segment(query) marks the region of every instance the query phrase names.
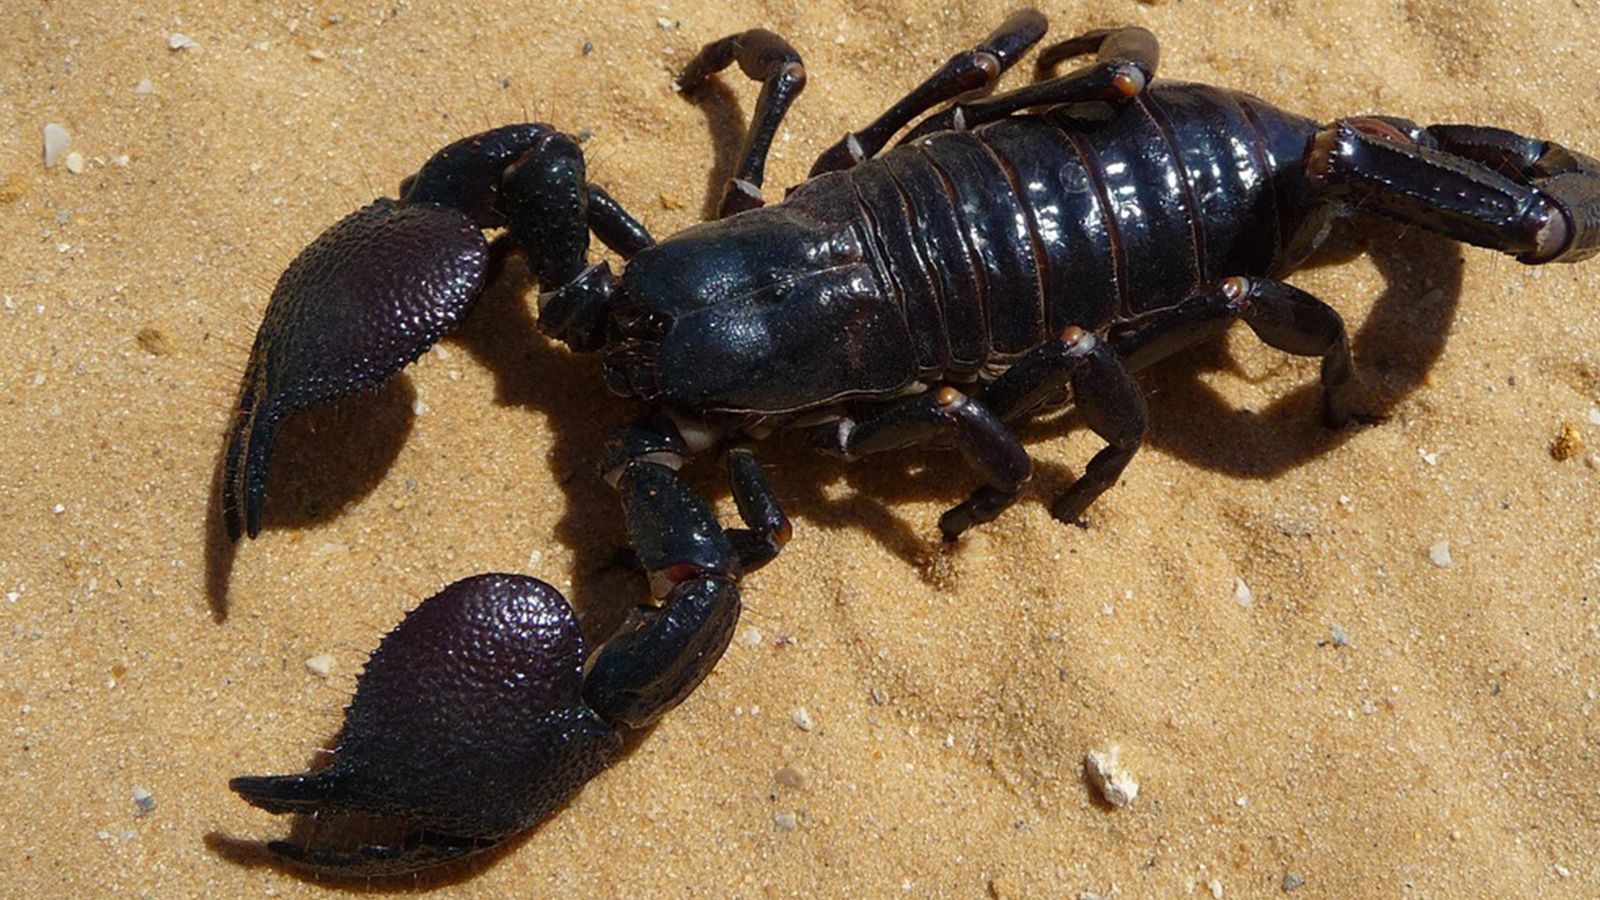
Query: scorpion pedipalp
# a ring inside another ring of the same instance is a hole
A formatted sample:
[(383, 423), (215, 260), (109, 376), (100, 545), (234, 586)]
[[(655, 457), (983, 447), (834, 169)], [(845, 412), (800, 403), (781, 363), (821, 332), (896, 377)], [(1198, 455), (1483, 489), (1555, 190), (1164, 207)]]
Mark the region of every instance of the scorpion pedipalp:
[(361, 675), (329, 768), (302, 775), (237, 777), (228, 784), (249, 803), (271, 812), (326, 816), (365, 815), (397, 827), (393, 838), (334, 850), (277, 840), (268, 847), (304, 867), (339, 874), (375, 876), (409, 871), (490, 848), (559, 808), (615, 755), (621, 744), (615, 728), (583, 702), (583, 664), (588, 651), (566, 599), (550, 585), (528, 576), (485, 574), (458, 581), (423, 602), (383, 639)]
[[(589, 245), (581, 164), (573, 176), (561, 164), (572, 141), (544, 124), (509, 125), (466, 138), (441, 149), (401, 185), (402, 199), (380, 199), (337, 222), (299, 253), (278, 280), (247, 363), (224, 459), (223, 508), (229, 538), (254, 537), (260, 530), (273, 440), (279, 423), (289, 412), (380, 386), (462, 322), (497, 267), (496, 255), (511, 248), (500, 241), (491, 248), (481, 229), (509, 224), (501, 189), (516, 190), (527, 196), (511, 225), (538, 276), (548, 280), (577, 271)], [(635, 241), (650, 240), (635, 222), (619, 220), (613, 229)], [(525, 173), (507, 186), (502, 179), (508, 169)]]
[(443, 206), (399, 203), (378, 200), (333, 225), (297, 256), (279, 280), (248, 360), (225, 456), (222, 505), (231, 539), (260, 531), (268, 468), (276, 429), (286, 413), (381, 385), (457, 325), (483, 287), (491, 256), (481, 231), (465, 213)]

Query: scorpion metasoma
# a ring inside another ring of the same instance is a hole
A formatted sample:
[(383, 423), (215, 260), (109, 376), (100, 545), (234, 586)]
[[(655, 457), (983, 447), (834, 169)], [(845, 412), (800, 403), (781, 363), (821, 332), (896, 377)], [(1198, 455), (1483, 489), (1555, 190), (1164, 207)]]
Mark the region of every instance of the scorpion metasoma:
[[(1155, 83), (1157, 39), (1140, 27), (1093, 31), (1042, 50), (1036, 83), (978, 97), (1046, 33), (1044, 16), (1023, 9), (867, 125), (832, 145), (781, 203), (762, 205), (767, 150), (806, 78), (799, 54), (776, 33), (754, 29), (705, 45), (679, 79), (688, 92), (733, 63), (763, 87), (715, 219), (659, 242), (587, 176), (578, 142), (544, 123), (503, 126), (447, 145), (401, 186), (399, 200), (380, 199), (333, 225), (281, 275), (250, 355), (223, 461), (223, 511), (231, 538), (259, 531), (274, 433), (286, 413), (381, 384), (461, 323), (509, 254), (520, 253), (540, 285), (539, 328), (577, 351), (602, 353), (608, 386), (647, 411), (610, 441), (597, 469), (620, 497), (633, 554), (653, 593), (591, 654), (567, 602), (553, 587), (525, 575), (483, 574), (454, 583), (416, 607), (381, 643), (360, 677), (330, 766), (304, 775), (235, 777), (231, 789), (268, 812), (370, 816), (391, 823), (393, 836), (336, 848), (316, 842), (272, 842), (276, 854), (312, 870), (368, 876), (411, 871), (493, 847), (550, 814), (615, 757), (627, 732), (645, 728), (691, 693), (724, 653), (740, 610), (739, 578), (776, 557), (791, 529), (748, 444), (780, 429), (803, 429), (822, 451), (852, 459), (914, 444), (955, 446), (982, 484), (938, 520), (946, 541), (999, 515), (1023, 494), (1033, 467), (1009, 425), (1067, 401), (1106, 444), (1049, 508), (1072, 523), (1119, 477), (1146, 435), (1146, 406), (1132, 373), (1242, 321), (1272, 348), (1321, 360), (1322, 418), (1333, 428), (1358, 419), (1345, 324), (1330, 306), (1279, 279), (1305, 261), (1338, 218), (1359, 208), (1535, 263), (1578, 261), (1600, 252), (1600, 162), (1556, 144), (1493, 128), (1364, 116), (1319, 124), (1235, 91), (1197, 84)], [(690, 455), (721, 446), (742, 528), (725, 528), (677, 475)], [(588, 260), (590, 231), (628, 264), (622, 275)], [(1053, 77), (1057, 63), (1087, 54), (1090, 65)]]

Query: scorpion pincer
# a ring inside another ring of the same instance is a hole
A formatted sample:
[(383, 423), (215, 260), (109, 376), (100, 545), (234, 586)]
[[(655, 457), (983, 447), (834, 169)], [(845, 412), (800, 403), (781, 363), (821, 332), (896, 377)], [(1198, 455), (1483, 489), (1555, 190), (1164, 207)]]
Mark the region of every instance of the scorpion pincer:
[[(379, 199), (332, 226), (293, 261), (278, 282), (249, 359), (224, 457), (224, 513), (231, 538), (259, 532), (274, 433), (286, 413), (381, 384), (462, 322), (507, 253), (520, 252), (539, 283), (539, 328), (577, 351), (602, 353), (609, 388), (643, 408), (639, 420), (613, 437), (596, 468), (619, 496), (629, 539), (653, 594), (599, 647), (588, 649), (565, 599), (551, 586), (525, 575), (483, 574), (454, 583), (416, 608), (383, 640), (360, 677), (330, 766), (304, 775), (233, 778), (231, 789), (268, 812), (373, 816), (395, 823), (395, 837), (344, 848), (274, 841), (275, 853), (308, 869), (365, 876), (408, 872), (492, 847), (548, 816), (616, 755), (626, 731), (645, 728), (689, 695), (723, 655), (740, 611), (739, 578), (776, 557), (791, 529), (748, 444), (778, 429), (804, 429), (820, 450), (852, 459), (910, 445), (955, 446), (980, 484), (938, 521), (946, 541), (1001, 514), (1026, 490), (1032, 463), (1009, 426), (1068, 399), (1105, 445), (1049, 508), (1072, 523), (1118, 478), (1146, 436), (1146, 408), (1133, 373), (1242, 320), (1264, 343), (1290, 354), (1321, 358), (1322, 418), (1334, 428), (1358, 418), (1345, 325), (1333, 307), (1280, 280), (1308, 258), (1338, 216), (1377, 213), (1534, 264), (1583, 261), (1600, 250), (1600, 162), (1554, 143), (1484, 126), (1419, 124), (1383, 115), (1316, 123), (1239, 92), (1198, 84), (1156, 82), (1157, 39), (1139, 27), (1092, 31), (1043, 50), (1033, 84), (973, 99), (1045, 35), (1045, 17), (1023, 9), (872, 121), (833, 144), (781, 203), (763, 204), (767, 149), (806, 78), (799, 54), (776, 33), (754, 29), (706, 44), (679, 79), (688, 92), (734, 62), (762, 88), (718, 217), (659, 242), (587, 175), (576, 140), (543, 123), (503, 126), (445, 146), (402, 184), (399, 200)], [(742, 527), (724, 527), (677, 473), (694, 452), (722, 449)], [(588, 258), (591, 232), (628, 264), (620, 275)], [(1057, 76), (1057, 64), (1082, 55), (1092, 62)]]

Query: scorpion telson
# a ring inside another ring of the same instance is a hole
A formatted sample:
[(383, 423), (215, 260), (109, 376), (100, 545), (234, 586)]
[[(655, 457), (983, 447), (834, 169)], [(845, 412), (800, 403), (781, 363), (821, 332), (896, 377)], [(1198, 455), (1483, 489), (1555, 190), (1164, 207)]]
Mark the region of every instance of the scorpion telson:
[[(766, 152), (806, 79), (800, 56), (780, 35), (755, 29), (707, 44), (679, 79), (686, 92), (733, 64), (762, 85), (753, 120), (720, 198), (720, 217), (660, 242), (588, 177), (578, 142), (545, 123), (509, 125), (451, 143), (402, 183), (399, 200), (379, 199), (332, 226), (293, 261), (278, 282), (248, 362), (224, 456), (223, 511), (232, 538), (259, 532), (273, 437), (285, 414), (382, 383), (459, 325), (509, 254), (520, 253), (539, 284), (539, 328), (577, 351), (602, 353), (608, 386), (643, 408), (638, 423), (615, 434), (595, 468), (619, 496), (632, 552), (651, 589), (617, 632), (590, 651), (564, 597), (531, 576), (488, 574), (460, 580), (424, 602), (382, 641), (360, 679), (330, 766), (304, 775), (234, 778), (232, 789), (269, 812), (381, 817), (394, 835), (353, 847), (274, 841), (277, 855), (314, 870), (363, 876), (407, 872), (491, 848), (550, 814), (615, 757), (625, 731), (646, 727), (694, 691), (724, 652), (741, 611), (740, 577), (775, 558), (792, 531), (749, 445), (775, 430), (804, 430), (815, 447), (850, 460), (909, 445), (954, 446), (980, 484), (937, 523), (946, 541), (1000, 515), (1026, 492), (1033, 465), (1010, 426), (1067, 401), (1105, 445), (1049, 507), (1056, 518), (1074, 523), (1118, 478), (1145, 439), (1147, 415), (1135, 372), (1242, 321), (1265, 343), (1286, 353), (1321, 359), (1322, 417), (1333, 428), (1358, 420), (1346, 326), (1331, 306), (1279, 280), (1305, 261), (1340, 215), (1377, 213), (1532, 263), (1575, 262), (1600, 252), (1600, 162), (1557, 144), (1493, 128), (1367, 116), (1319, 124), (1230, 89), (1156, 81), (1158, 42), (1140, 27), (1092, 31), (1042, 50), (1034, 83), (974, 99), (1045, 35), (1044, 17), (1023, 9), (870, 122), (834, 142), (782, 202), (764, 205)], [(725, 527), (677, 474), (694, 453), (720, 445), (742, 527)], [(589, 259), (591, 232), (627, 264), (620, 274)], [(1056, 76), (1057, 64), (1087, 54), (1088, 65)]]

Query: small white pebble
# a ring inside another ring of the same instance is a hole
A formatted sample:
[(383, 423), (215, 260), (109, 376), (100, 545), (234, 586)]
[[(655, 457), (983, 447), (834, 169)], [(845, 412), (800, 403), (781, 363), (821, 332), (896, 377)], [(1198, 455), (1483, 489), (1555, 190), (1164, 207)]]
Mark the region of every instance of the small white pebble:
[(1120, 747), (1113, 745), (1105, 751), (1091, 750), (1085, 757), (1085, 769), (1091, 782), (1107, 802), (1117, 807), (1127, 807), (1135, 801), (1141, 786), (1130, 772), (1120, 764)]
[(173, 32), (168, 35), (167, 42), (169, 50), (175, 51), (198, 50), (200, 45), (189, 36), (185, 34), (177, 32)]
[(66, 508), (63, 504), (57, 503), (52, 508), (52, 513), (59, 515), (65, 512)]
[(760, 629), (753, 625), (745, 625), (739, 632), (736, 638), (740, 645), (749, 648), (754, 648), (760, 646), (764, 637)]
[(1224, 894), (1224, 888), (1220, 879), (1214, 878), (1208, 882), (1208, 889), (1214, 900), (1223, 900)]
[(315, 48), (307, 51), (307, 56), (314, 61), (322, 61), (328, 59), (328, 54), (324, 50)]
[(1428, 557), (1435, 566), (1442, 568), (1447, 568), (1454, 564), (1448, 540), (1441, 540), (1428, 548)]
[(111, 159), (112, 164), (118, 167), (125, 168), (130, 164), (131, 160), (129, 154), (119, 154)]
[(1553, 867), (1556, 874), (1560, 877), (1564, 879), (1571, 876), (1571, 871), (1565, 866), (1557, 862)]
[(84, 173), (85, 167), (85, 160), (82, 154), (75, 151), (67, 154), (64, 161), (64, 165), (68, 172), (75, 175)]
[(45, 125), (43, 131), (43, 154), (44, 164), (48, 169), (56, 166), (62, 159), (70, 142), (70, 135), (66, 129), (59, 124), (51, 122)]
[(658, 17), (657, 22), (658, 27), (662, 29), (671, 29), (674, 24), (672, 20), (666, 17)]
[(1235, 602), (1244, 607), (1251, 607), (1253, 604), (1253, 594), (1246, 582), (1242, 579), (1236, 578), (1234, 586), (1233, 597)]
[(812, 730), (814, 726), (814, 721), (810, 712), (805, 707), (798, 707), (791, 711), (790, 718), (794, 725), (801, 730), (808, 732)]
[(21, 594), (17, 591), (11, 591), (6, 594), (7, 603), (16, 603), (20, 598)]
[(249, 47), (250, 50), (258, 52), (262, 52), (267, 51), (270, 47), (270, 42), (263, 40), (251, 43)]
[(136, 808), (135, 817), (141, 817), (150, 813), (157, 807), (151, 791), (141, 786), (135, 786), (132, 790), (132, 800)]
[(778, 812), (774, 814), (774, 823), (776, 830), (780, 833), (787, 833), (795, 831), (798, 827), (798, 820), (797, 815), (793, 812), (786, 811), (782, 812)]
[(1248, 798), (1244, 796), (1240, 796), (1235, 799), (1236, 806), (1240, 808), (1247, 808), (1249, 804)]
[(421, 416), (427, 413), (429, 408), (425, 402), (420, 399), (415, 399), (412, 406), (414, 415)]
[(326, 678), (331, 675), (335, 661), (330, 654), (319, 654), (306, 659), (304, 663), (307, 670), (316, 676)]
[(846, 36), (842, 34), (836, 34), (833, 40), (836, 45), (844, 45), (846, 42)]
[(1427, 451), (1419, 448), (1419, 453), (1423, 461), (1430, 466), (1436, 466), (1438, 463), (1438, 457), (1437, 453)]
[(136, 94), (146, 95), (154, 93), (154, 88), (153, 84), (149, 78), (141, 78), (134, 90)]
[(1347, 632), (1339, 624), (1335, 623), (1329, 625), (1330, 634), (1332, 642), (1335, 647), (1344, 647), (1350, 645), (1350, 638)]

